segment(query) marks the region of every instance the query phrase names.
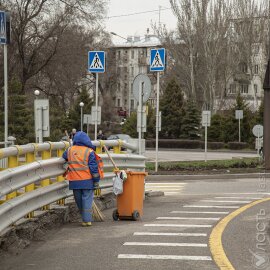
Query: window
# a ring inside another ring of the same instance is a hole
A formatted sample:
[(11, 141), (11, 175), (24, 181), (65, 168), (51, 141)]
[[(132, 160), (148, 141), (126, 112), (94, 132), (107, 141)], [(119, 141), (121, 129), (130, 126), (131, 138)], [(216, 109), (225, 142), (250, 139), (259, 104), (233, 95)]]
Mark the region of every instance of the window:
[(245, 63), (241, 63), (240, 66), (240, 71), (244, 73), (247, 73), (248, 69), (247, 64)]
[(120, 103), (121, 105), (120, 101), (121, 102), (119, 98), (117, 100), (117, 107), (120, 107)]
[(118, 83), (117, 86), (117, 91), (120, 92), (120, 83)]
[(128, 68), (126, 67), (124, 67), (124, 72), (127, 73), (128, 72)]
[(236, 94), (236, 84), (231, 84), (230, 86), (229, 93), (232, 94)]
[(258, 74), (259, 72), (259, 66), (257, 65), (255, 65), (254, 70), (254, 74)]
[(134, 76), (134, 67), (131, 67), (131, 76)]
[(254, 93), (257, 94), (258, 92), (258, 85), (256, 84), (254, 84)]
[(124, 102), (125, 106), (127, 106), (127, 100), (126, 98)]
[(131, 53), (131, 59), (134, 59), (134, 50), (132, 50)]
[(131, 105), (131, 110), (134, 110), (134, 101), (135, 100), (131, 99), (131, 103), (130, 107)]
[(240, 87), (240, 92), (243, 94), (248, 94), (248, 85), (246, 84), (241, 84)]
[(131, 83), (131, 89), (130, 87), (131, 91), (131, 94), (133, 94), (133, 83)]
[(124, 86), (125, 90), (127, 90), (127, 83), (125, 83)]
[(121, 51), (118, 51), (118, 60), (120, 60), (121, 56)]

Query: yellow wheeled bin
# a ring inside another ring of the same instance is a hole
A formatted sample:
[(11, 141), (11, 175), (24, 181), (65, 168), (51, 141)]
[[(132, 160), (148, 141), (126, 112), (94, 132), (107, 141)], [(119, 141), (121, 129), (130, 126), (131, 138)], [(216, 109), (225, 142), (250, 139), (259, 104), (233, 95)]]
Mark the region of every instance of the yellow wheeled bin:
[(117, 209), (113, 211), (113, 218), (115, 221), (119, 219), (127, 219), (138, 220), (143, 214), (144, 187), (144, 182), (145, 178), (148, 174), (146, 172), (126, 171), (127, 175), (127, 179), (123, 183), (123, 193), (117, 196)]

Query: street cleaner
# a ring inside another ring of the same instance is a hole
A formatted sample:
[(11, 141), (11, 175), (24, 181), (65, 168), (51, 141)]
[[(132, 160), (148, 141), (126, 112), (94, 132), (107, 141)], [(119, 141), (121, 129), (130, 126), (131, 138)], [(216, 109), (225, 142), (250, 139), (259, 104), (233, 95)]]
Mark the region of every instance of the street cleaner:
[(64, 152), (63, 157), (67, 162), (68, 166), (66, 174), (66, 179), (69, 180), (69, 189), (73, 190), (74, 198), (81, 215), (82, 219), (82, 226), (91, 226), (92, 216), (92, 208), (94, 193), (94, 189), (99, 189), (99, 181), (102, 176), (102, 169), (99, 158), (95, 153), (95, 147), (86, 133), (80, 131), (75, 134), (73, 141), (73, 145)]

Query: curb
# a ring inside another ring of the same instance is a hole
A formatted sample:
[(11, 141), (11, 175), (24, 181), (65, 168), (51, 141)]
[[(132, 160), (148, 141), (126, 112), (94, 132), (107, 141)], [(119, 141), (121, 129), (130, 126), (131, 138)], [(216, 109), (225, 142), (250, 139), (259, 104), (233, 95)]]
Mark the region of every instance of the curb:
[(201, 175), (149, 175), (146, 177), (146, 181), (155, 181), (164, 180), (166, 177), (166, 180), (171, 181), (178, 181), (197, 180), (224, 180), (228, 179), (230, 180), (247, 178), (250, 179), (256, 178), (260, 178), (263, 176), (264, 178), (268, 178), (270, 177), (270, 173), (249, 173), (247, 174), (221, 174)]

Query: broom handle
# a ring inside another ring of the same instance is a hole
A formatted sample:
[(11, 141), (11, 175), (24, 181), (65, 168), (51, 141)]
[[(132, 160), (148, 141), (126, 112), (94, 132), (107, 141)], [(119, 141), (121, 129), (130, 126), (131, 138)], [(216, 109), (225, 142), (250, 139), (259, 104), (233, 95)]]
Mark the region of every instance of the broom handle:
[(107, 154), (115, 169), (115, 170), (119, 170), (111, 156), (106, 146), (107, 145), (103, 145), (104, 148), (106, 153), (107, 153)]
[(65, 135), (66, 135), (68, 140), (71, 146), (71, 138), (70, 140), (69, 135), (66, 129), (65, 131)]

